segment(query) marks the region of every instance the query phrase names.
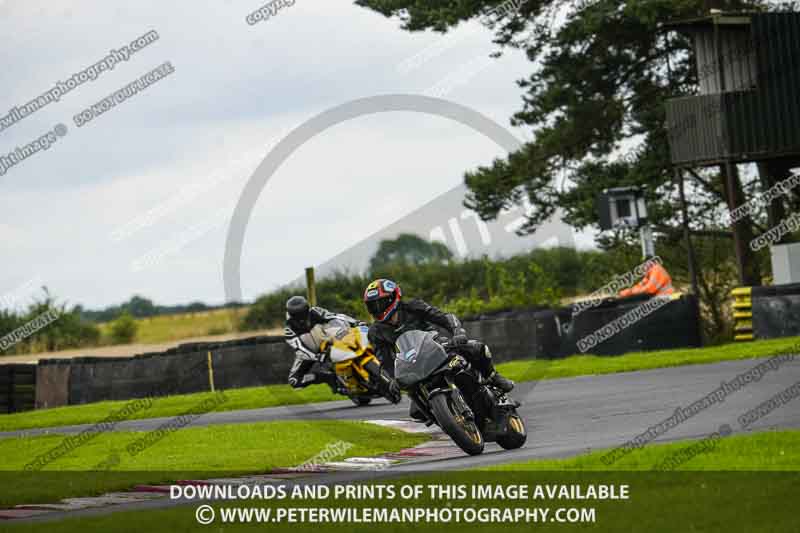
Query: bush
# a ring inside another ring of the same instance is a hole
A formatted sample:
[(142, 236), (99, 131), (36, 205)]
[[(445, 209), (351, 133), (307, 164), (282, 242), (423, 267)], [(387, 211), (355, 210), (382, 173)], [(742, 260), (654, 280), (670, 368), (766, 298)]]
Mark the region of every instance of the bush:
[(113, 344), (127, 344), (135, 341), (138, 325), (132, 315), (129, 312), (125, 312), (112, 322), (110, 328), (110, 337)]
[[(317, 285), (319, 304), (329, 309), (368, 319), (360, 296), (370, 280), (380, 277), (392, 278), (402, 285), (404, 298), (420, 298), (462, 317), (497, 311), (559, 305), (562, 297), (589, 295), (641, 263), (641, 252), (638, 246), (617, 245), (607, 251), (560, 248), (539, 249), (505, 259), (472, 259), (464, 261), (432, 262), (412, 264), (407, 261), (384, 264), (367, 275), (347, 275), (342, 273), (320, 280)], [(696, 236), (693, 241), (698, 255), (702, 323), (707, 341), (725, 340), (731, 337), (730, 291), (736, 284), (736, 270), (729, 244), (722, 239), (712, 239)], [(250, 329), (277, 326), (283, 322), (285, 300), (293, 294), (305, 294), (305, 288), (297, 286), (265, 295), (257, 299), (243, 320), (243, 328)], [(688, 280), (686, 255), (681, 242), (659, 241), (656, 249), (673, 278), (677, 290), (685, 290)]]
[[(614, 259), (601, 252), (579, 252), (566, 248), (553, 248), (493, 261), (487, 258), (462, 261), (436, 262), (413, 264), (404, 261), (382, 265), (367, 275), (338, 273), (330, 277), (320, 279), (317, 284), (317, 293), (320, 306), (365, 320), (369, 318), (360, 297), (367, 284), (375, 278), (389, 278), (401, 283), (405, 298), (420, 298), (462, 316), (516, 308), (558, 305), (562, 295), (590, 292), (603, 284), (616, 273), (611, 264)], [(259, 297), (249, 310), (241, 326), (247, 330), (278, 326), (283, 322), (285, 301), (293, 294), (306, 294), (303, 286), (293, 286)], [(595, 258), (593, 267), (597, 272), (587, 281), (582, 271), (588, 256)], [(595, 286), (590, 284), (605, 270), (612, 272)]]
[(488, 297), (482, 299), (475, 287), (471, 291), (469, 297), (461, 297), (448, 301), (443, 305), (444, 309), (462, 317), (468, 317), (490, 312), (537, 307), (550, 307), (560, 305), (560, 290), (553, 277), (545, 272), (538, 264), (532, 262), (527, 265), (527, 270), (511, 271), (504, 263), (487, 263), (487, 289)]
[(6, 349), (0, 355), (33, 353), (97, 345), (100, 339), (100, 331), (95, 325), (88, 323), (81, 318), (80, 308), (76, 306), (70, 309), (64, 304), (57, 304), (47, 290), (43, 288), (44, 294), (43, 298), (32, 303), (25, 312), (21, 313), (16, 311), (6, 310), (0, 311), (0, 337), (4, 336), (18, 328), (37, 319), (46, 313), (55, 312), (56, 319), (39, 330)]

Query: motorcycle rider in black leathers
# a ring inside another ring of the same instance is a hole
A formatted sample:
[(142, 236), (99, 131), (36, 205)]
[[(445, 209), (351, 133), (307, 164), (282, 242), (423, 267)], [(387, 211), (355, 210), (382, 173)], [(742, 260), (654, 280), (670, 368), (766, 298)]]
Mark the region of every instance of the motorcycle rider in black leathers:
[[(466, 333), (459, 320), (455, 315), (445, 312), (419, 299), (403, 301), (400, 286), (392, 280), (379, 279), (372, 282), (364, 292), (364, 301), (368, 310), (375, 320), (369, 327), (368, 338), (375, 348), (377, 357), (385, 364), (394, 360), (396, 341), (402, 333), (414, 330), (431, 331), (437, 327), (447, 331), (460, 354), (488, 380), (490, 384), (505, 392), (510, 392), (514, 386), (513, 382), (497, 373), (492, 362), (490, 349), (484, 343), (474, 340), (468, 340)], [(416, 406), (412, 402), (411, 417), (418, 418)], [(443, 342), (448, 339), (440, 337)]]
[(343, 320), (353, 327), (364, 323), (347, 315), (334, 313), (317, 306), (311, 307), (306, 299), (301, 296), (293, 296), (286, 301), (286, 321), (284, 333), (285, 341), (295, 352), (295, 359), (289, 373), (288, 380), (289, 385), (294, 388), (303, 388), (310, 385), (320, 383), (327, 383), (335, 393), (340, 392), (335, 372), (321, 368), (315, 372), (309, 372), (314, 364), (320, 361), (320, 354), (316, 353), (303, 344), (300, 336), (309, 332), (316, 324), (323, 324), (333, 319)]

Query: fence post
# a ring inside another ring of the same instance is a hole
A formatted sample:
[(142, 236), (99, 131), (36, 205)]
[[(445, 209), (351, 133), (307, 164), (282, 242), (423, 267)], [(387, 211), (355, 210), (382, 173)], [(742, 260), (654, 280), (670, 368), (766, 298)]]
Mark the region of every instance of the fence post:
[(212, 354), (210, 349), (207, 354), (207, 360), (208, 372), (210, 388), (211, 392), (215, 392), (214, 379), (213, 373)]
[(311, 306), (316, 306), (317, 304), (316, 292), (315, 277), (314, 267), (309, 267), (305, 269), (307, 289), (307, 298)]

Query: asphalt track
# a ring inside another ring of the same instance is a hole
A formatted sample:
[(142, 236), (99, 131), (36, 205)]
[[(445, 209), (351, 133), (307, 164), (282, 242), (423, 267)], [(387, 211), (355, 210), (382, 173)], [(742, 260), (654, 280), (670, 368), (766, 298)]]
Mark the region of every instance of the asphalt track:
[[(459, 469), (539, 458), (567, 457), (596, 449), (615, 447), (646, 431), (649, 427), (669, 417), (680, 407), (685, 408), (718, 388), (723, 381), (729, 381), (767, 359), (757, 359), (603, 375), (518, 383), (513, 396), (523, 403), (520, 412), (525, 420), (529, 435), (526, 445), (520, 450), (506, 452), (494, 444), (488, 444), (483, 455), (477, 457), (459, 456), (418, 461), (395, 467), (391, 470), (440, 470)], [(727, 423), (735, 434), (747, 431), (761, 431), (772, 428), (800, 428), (800, 399), (796, 399), (772, 412), (743, 431), (737, 420), (739, 416), (800, 380), (800, 356), (768, 372), (758, 381), (753, 381), (657, 438), (654, 443), (705, 437)], [(366, 407), (355, 407), (348, 401), (341, 401), (273, 408), (209, 413), (192, 422), (192, 426), (262, 422), (266, 421), (331, 419), (344, 420), (392, 420), (407, 419), (408, 405), (406, 399), (398, 406), (381, 401)], [(159, 418), (120, 422), (114, 430), (150, 431), (157, 428), (171, 418)], [(59, 433), (75, 434), (91, 426), (82, 425), (0, 433), (0, 437)]]

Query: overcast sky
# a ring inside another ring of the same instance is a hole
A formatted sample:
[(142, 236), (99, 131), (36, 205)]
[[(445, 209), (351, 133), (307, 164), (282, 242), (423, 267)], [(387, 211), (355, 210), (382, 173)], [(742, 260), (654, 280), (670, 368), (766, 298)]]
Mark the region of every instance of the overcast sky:
[[(509, 117), (521, 107), (520, 92), (514, 82), (531, 68), (520, 52), (510, 52), (488, 63), (492, 36), (477, 24), (462, 25), (452, 37), (400, 31), (398, 22), (353, 5), (349, 0), (300, 0), (253, 26), (244, 19), (265, 2), (238, 0), (190, 1), (0, 0), (0, 69), (4, 83), (0, 92), (0, 117), (151, 30), (157, 31), (159, 39), (53, 102), (0, 131), (0, 157), (65, 124), (68, 132), (49, 147), (12, 166), (0, 178), (0, 240), (3, 244), (0, 294), (8, 294), (31, 280), (41, 280), (60, 299), (94, 308), (119, 303), (138, 293), (163, 304), (224, 301), (222, 266), (227, 219), (245, 182), (268, 151), (292, 129), (322, 111), (355, 98), (391, 93), (431, 93), (432, 87), (447, 87), (443, 97), (473, 108), (512, 130), (523, 141), (528, 133), (509, 127)], [(462, 181), (464, 171), (504, 154), (498, 146), (467, 127), (436, 117), (410, 113), (382, 113), (336, 126), (304, 145), (276, 173), (261, 194), (248, 227), (242, 255), (242, 290), (247, 300), (298, 277), (305, 266), (323, 262)], [(78, 128), (72, 117), (168, 60), (175, 72)], [(421, 66), (410, 59), (421, 53), (426, 59)]]

